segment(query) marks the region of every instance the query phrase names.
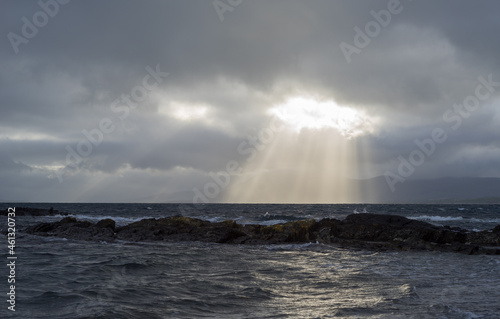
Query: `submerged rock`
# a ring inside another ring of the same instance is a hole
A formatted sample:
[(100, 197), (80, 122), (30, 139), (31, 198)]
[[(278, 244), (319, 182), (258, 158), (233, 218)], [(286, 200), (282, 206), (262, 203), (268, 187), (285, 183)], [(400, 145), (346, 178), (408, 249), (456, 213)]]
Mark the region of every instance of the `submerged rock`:
[(240, 225), (233, 221), (227, 221), (215, 223), (193, 218), (178, 216), (156, 219), (144, 219), (122, 227), (115, 227), (114, 221), (110, 219), (101, 220), (96, 224), (67, 217), (58, 222), (41, 224), (27, 228), (28, 233), (45, 236), (55, 236), (83, 240), (99, 240), (112, 241), (116, 240), (137, 241), (195, 241), (234, 244), (272, 244), (317, 242), (351, 248), (383, 250), (429, 250), (459, 252), (469, 254), (500, 254), (500, 232), (496, 231), (471, 232), (458, 228), (442, 227), (396, 215), (370, 214), (354, 214), (348, 216), (343, 220), (332, 219), (296, 221), (268, 226), (258, 225)]

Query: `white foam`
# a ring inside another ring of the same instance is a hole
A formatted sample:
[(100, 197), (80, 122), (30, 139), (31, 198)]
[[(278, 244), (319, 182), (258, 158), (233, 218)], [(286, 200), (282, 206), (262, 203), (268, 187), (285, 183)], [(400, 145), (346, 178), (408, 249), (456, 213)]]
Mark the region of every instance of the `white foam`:
[(363, 208), (363, 211), (361, 212), (357, 211), (357, 209), (355, 209), (353, 210), (353, 214), (358, 214), (363, 213), (365, 214), (369, 212), (365, 209), (367, 208)]
[(266, 226), (269, 226), (279, 224), (287, 223), (289, 221), (283, 220), (267, 220), (269, 221), (264, 221), (256, 222), (255, 224)]
[(196, 217), (194, 218), (198, 218), (202, 220), (208, 221), (212, 223), (222, 222), (223, 221), (227, 220), (227, 218), (221, 217), (220, 216), (214, 217), (202, 216), (204, 217)]
[(47, 242), (52, 242), (65, 241), (69, 240), (67, 238), (53, 237), (44, 237), (44, 239), (43, 240)]
[(432, 216), (424, 215), (422, 216), (412, 217), (408, 217), (409, 219), (420, 220), (440, 221), (458, 221), (463, 220), (463, 217), (459, 216), (458, 217), (448, 216)]
[(477, 318), (481, 318), (482, 317), (472, 312), (462, 310), (458, 308), (454, 307), (453, 306), (451, 314), (456, 315), (457, 315), (458, 318), (473, 319)]
[(135, 222), (145, 219), (156, 218), (154, 217), (149, 216), (133, 217), (127, 217), (105, 216), (98, 216), (78, 215), (69, 215), (64, 217), (73, 217), (77, 219), (77, 220), (86, 221), (90, 221), (94, 222), (99, 221), (105, 219), (110, 219), (114, 220), (117, 225), (122, 226)]
[(321, 245), (322, 244), (315, 243), (309, 242), (311, 243), (295, 244), (284, 244), (270, 245), (266, 245), (267, 249), (271, 251), (278, 250), (298, 250)]
[(262, 221), (260, 221), (252, 219), (244, 219), (241, 217), (234, 220), (241, 225), (256, 225), (269, 226), (279, 224), (283, 224), (291, 221), (287, 220), (281, 220), (277, 219)]
[(471, 218), (470, 221), (480, 223), (493, 223), (500, 224), (500, 218), (492, 219), (485, 219)]

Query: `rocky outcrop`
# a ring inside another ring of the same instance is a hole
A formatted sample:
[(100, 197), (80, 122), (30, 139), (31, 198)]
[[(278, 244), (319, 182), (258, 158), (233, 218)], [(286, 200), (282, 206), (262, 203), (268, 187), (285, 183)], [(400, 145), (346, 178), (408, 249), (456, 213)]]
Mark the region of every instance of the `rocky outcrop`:
[(174, 217), (157, 219), (145, 219), (125, 226), (116, 230), (116, 238), (121, 240), (142, 241), (197, 241), (223, 243), (231, 242), (235, 239), (240, 237), (245, 236), (241, 226), (232, 221), (227, 221), (219, 223), (212, 223), (207, 221), (179, 216)]
[(113, 241), (115, 238), (115, 222), (110, 219), (105, 219), (100, 221), (96, 224), (86, 221), (78, 221), (73, 217), (64, 217), (61, 221), (52, 223), (43, 223), (33, 226), (27, 228), (26, 232), (28, 233), (47, 236), (54, 236), (72, 239), (90, 240)]
[[(51, 207), (48, 209), (33, 208), (27, 207), (16, 207), (15, 210), (15, 215), (18, 216), (48, 216), (61, 215), (65, 216), (69, 214), (67, 213), (56, 210)], [(0, 215), (7, 216), (8, 212), (10, 212), (6, 209), (0, 211)]]
[[(425, 222), (413, 220), (401, 216), (376, 214), (354, 214), (348, 216), (342, 221), (327, 219), (319, 221), (315, 226), (318, 230), (317, 241), (325, 243), (336, 243), (348, 247), (356, 247), (372, 249), (425, 250), (452, 251), (466, 253), (475, 253), (479, 251), (486, 254), (500, 254), (500, 250), (479, 247), (477, 242), (467, 242), (469, 232), (460, 228), (442, 227), (436, 226)], [(481, 243), (487, 246), (491, 243)]]
[(429, 250), (459, 252), (469, 254), (500, 254), (500, 226), (491, 231), (471, 232), (458, 228), (441, 227), (395, 215), (369, 214), (354, 214), (347, 216), (345, 220), (325, 219), (318, 221), (306, 220), (268, 226), (256, 225), (240, 225), (233, 221), (227, 221), (216, 223), (180, 216), (156, 219), (146, 219), (121, 227), (115, 227), (114, 221), (109, 219), (101, 220), (96, 224), (67, 217), (58, 222), (41, 224), (27, 228), (28, 233), (45, 236), (55, 236), (83, 240), (97, 240), (112, 241), (116, 240), (137, 241), (196, 241), (235, 244), (272, 244), (317, 242), (351, 248), (382, 250)]

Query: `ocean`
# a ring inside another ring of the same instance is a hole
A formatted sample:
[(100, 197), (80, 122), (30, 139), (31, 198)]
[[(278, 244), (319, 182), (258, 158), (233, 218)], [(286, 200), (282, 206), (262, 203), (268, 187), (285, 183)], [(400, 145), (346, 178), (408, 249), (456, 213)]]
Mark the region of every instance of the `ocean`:
[[(255, 246), (189, 242), (90, 242), (38, 236), (22, 233), (25, 227), (42, 222), (61, 220), (61, 216), (15, 217), (16, 225), (15, 312), (8, 309), (9, 266), (1, 267), (0, 289), (5, 299), (0, 310), (0, 318), (152, 318), (465, 318), (500, 318), (500, 256), (478, 255), (471, 256), (454, 253), (430, 252), (380, 252), (341, 248), (317, 243)], [(119, 204), (3, 203), (1, 208), (20, 207), (54, 208), (82, 220), (96, 221), (111, 217), (120, 226), (145, 218), (181, 215), (212, 221), (234, 220), (239, 223), (270, 225), (294, 220), (332, 218), (342, 219), (353, 212), (363, 212), (395, 214), (440, 225), (456, 226), (472, 230), (492, 229), (500, 223), (500, 205), (367, 205), (209, 204), (198, 207), (175, 204)], [(9, 225), (5, 215), (0, 230), (5, 234)], [(6, 238), (3, 259), (7, 265), (8, 250)]]

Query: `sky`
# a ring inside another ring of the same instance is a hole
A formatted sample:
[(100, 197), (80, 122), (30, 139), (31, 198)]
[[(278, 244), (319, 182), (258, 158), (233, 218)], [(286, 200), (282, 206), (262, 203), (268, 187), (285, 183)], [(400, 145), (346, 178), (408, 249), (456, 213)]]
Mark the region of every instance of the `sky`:
[(281, 0), (103, 1), (51, 0), (31, 1), (3, 0), (0, 15), (0, 201), (63, 202), (244, 202), (309, 203), (363, 201), (356, 192), (357, 181), (382, 176), (386, 187), (395, 192), (407, 180), (447, 177), (500, 177), (500, 62), (499, 58), (500, 5), (499, 1), (373, 1)]

